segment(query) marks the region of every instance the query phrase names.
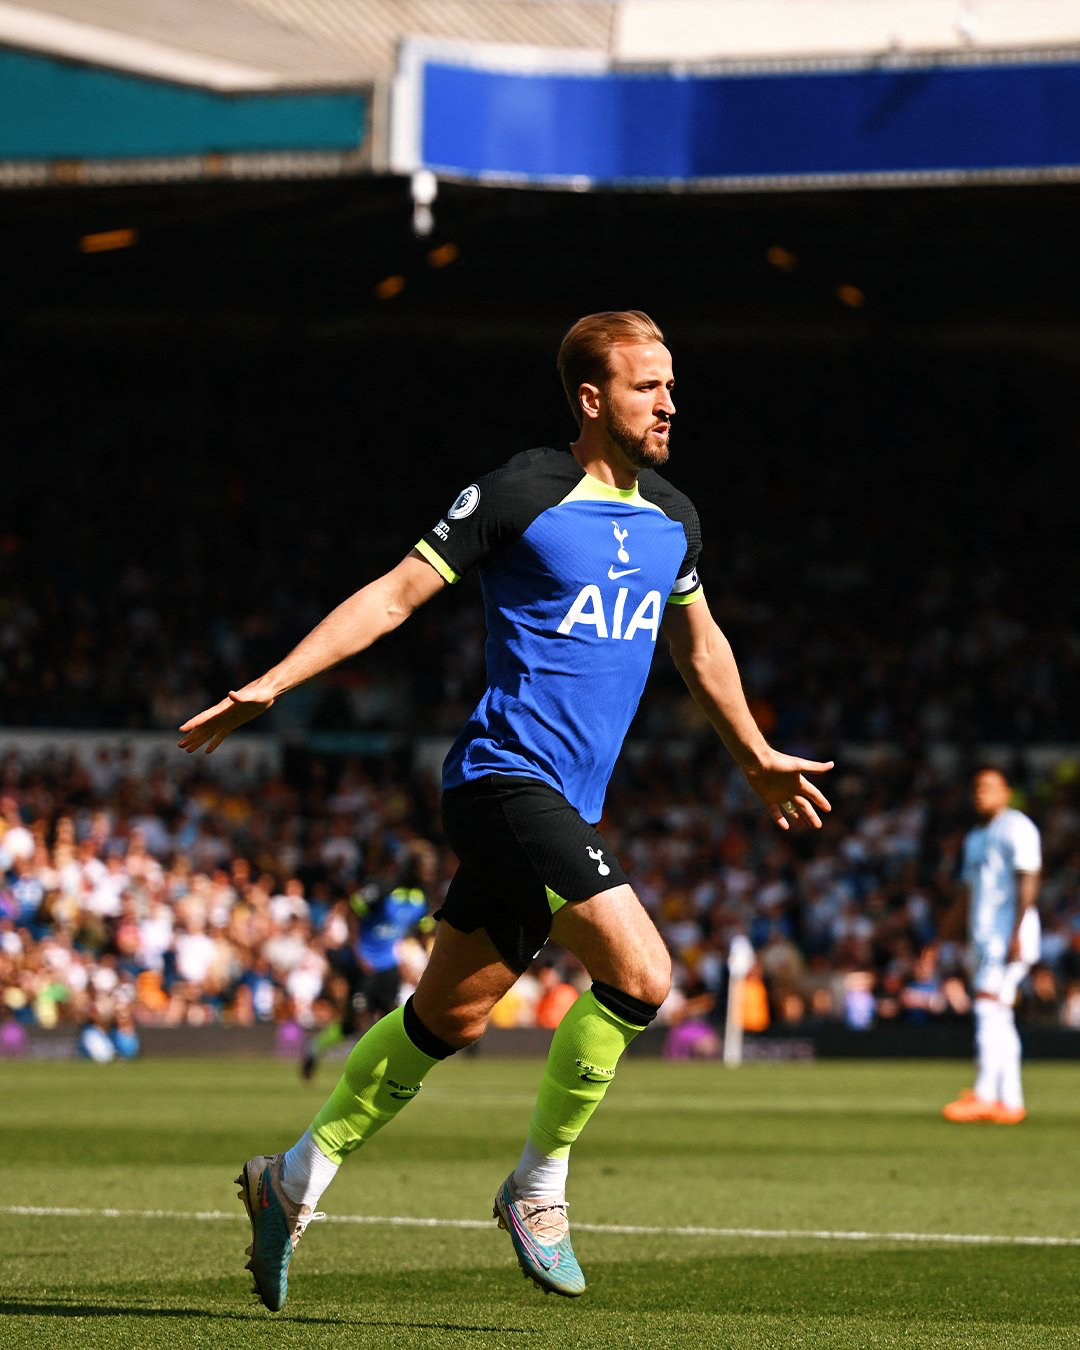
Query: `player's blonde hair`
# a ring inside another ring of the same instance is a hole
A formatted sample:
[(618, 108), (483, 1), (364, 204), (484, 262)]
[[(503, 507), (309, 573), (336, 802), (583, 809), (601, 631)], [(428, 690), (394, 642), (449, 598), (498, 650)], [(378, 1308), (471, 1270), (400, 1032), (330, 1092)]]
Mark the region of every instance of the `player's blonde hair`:
[(589, 383), (601, 386), (610, 375), (609, 355), (613, 346), (624, 343), (640, 344), (664, 341), (663, 333), (654, 321), (641, 310), (601, 312), (585, 316), (577, 321), (564, 336), (558, 353), (557, 366), (572, 412), (579, 425), (583, 422), (578, 392), (582, 383)]

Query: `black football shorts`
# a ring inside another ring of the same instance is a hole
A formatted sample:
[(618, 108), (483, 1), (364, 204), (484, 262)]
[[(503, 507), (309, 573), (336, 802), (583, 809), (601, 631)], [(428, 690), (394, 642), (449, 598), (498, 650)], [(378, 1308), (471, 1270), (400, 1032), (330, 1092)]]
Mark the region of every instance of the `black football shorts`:
[(584, 900), (628, 881), (602, 836), (553, 788), (532, 778), (492, 775), (446, 791), (442, 800), (443, 828), (461, 863), (437, 916), (466, 934), (484, 927), (506, 963), (519, 972), (526, 970), (549, 938), (552, 916), (563, 904)]

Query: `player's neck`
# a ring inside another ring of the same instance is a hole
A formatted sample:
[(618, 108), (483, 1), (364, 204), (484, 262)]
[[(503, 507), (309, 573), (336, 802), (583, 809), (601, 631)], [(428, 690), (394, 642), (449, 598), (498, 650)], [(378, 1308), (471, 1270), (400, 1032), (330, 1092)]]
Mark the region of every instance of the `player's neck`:
[(633, 488), (637, 482), (638, 470), (620, 458), (605, 438), (599, 439), (589, 434), (590, 428), (583, 428), (578, 440), (571, 445), (571, 452), (583, 470), (591, 476), (606, 484), (623, 490)]

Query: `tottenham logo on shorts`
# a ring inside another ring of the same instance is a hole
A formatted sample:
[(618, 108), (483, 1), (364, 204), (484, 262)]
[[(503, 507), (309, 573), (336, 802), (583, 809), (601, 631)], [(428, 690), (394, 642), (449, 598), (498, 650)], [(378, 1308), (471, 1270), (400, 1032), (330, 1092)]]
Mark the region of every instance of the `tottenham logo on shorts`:
[(449, 520), (457, 520), (468, 516), (475, 510), (479, 500), (480, 492), (478, 484), (472, 484), (461, 492), (447, 514)]
[(610, 874), (611, 869), (603, 860), (603, 850), (595, 850), (590, 846), (585, 846), (590, 857), (598, 863), (597, 871), (600, 876), (606, 876)]

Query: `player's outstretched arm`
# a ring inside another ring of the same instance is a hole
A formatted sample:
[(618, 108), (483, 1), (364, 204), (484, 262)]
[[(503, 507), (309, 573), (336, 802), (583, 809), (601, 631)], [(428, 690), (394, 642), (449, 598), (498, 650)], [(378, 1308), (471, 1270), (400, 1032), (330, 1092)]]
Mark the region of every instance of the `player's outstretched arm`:
[(831, 804), (806, 774), (830, 771), (834, 763), (813, 761), (780, 753), (768, 744), (749, 711), (730, 644), (713, 619), (703, 597), (689, 605), (668, 605), (663, 625), (675, 663), (691, 693), (779, 827), (785, 829), (801, 818), (817, 829), (822, 825), (818, 811), (830, 812)]
[(225, 699), (188, 720), (179, 729), (183, 736), (178, 746), (190, 753), (204, 746), (211, 754), (233, 730), (262, 714), (282, 694), (365, 649), (396, 627), (447, 583), (415, 550), (393, 569), (352, 595), (323, 619), (278, 665), (237, 691), (231, 691)]

